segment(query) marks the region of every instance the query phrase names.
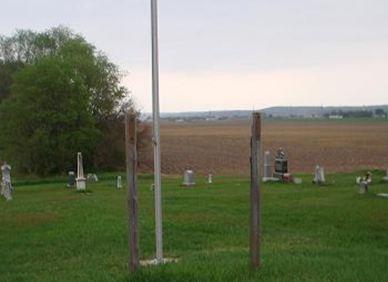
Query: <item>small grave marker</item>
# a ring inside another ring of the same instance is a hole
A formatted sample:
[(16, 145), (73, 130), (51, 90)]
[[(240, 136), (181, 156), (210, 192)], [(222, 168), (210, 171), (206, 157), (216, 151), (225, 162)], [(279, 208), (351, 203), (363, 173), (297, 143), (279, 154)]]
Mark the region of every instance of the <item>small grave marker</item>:
[(96, 174), (89, 173), (88, 175), (87, 173), (87, 181), (90, 182), (98, 182), (98, 178)]
[(185, 170), (184, 175), (183, 184), (181, 185), (188, 187), (194, 186), (195, 184), (195, 178), (194, 171), (192, 170)]

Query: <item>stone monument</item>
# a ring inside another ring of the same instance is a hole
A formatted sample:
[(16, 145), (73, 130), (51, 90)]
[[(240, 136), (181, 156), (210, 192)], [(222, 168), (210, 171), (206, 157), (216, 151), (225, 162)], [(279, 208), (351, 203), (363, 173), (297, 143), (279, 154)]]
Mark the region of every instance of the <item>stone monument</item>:
[(280, 147), (277, 151), (277, 153), (275, 159), (275, 171), (273, 175), (275, 177), (281, 179), (283, 179), (283, 175), (288, 173), (288, 161), (285, 153), (283, 149), (281, 148)]
[(1, 165), (2, 175), (1, 191), (1, 195), (3, 195), (7, 201), (9, 201), (13, 199), (12, 195), (13, 191), (13, 188), (11, 182), (11, 178), (10, 174), (11, 170), (12, 169), (10, 165), (9, 166), (5, 160), (2, 166)]
[(81, 152), (78, 152), (77, 155), (77, 174), (76, 183), (76, 187), (78, 191), (84, 191), (86, 188), (86, 179), (84, 176), (83, 163), (82, 156)]
[(325, 184), (325, 180), (324, 167), (322, 166), (317, 165), (315, 169), (314, 177), (313, 182), (314, 183), (319, 185), (323, 185)]
[(194, 171), (192, 170), (185, 170), (184, 175), (183, 184), (181, 185), (188, 187), (194, 186), (195, 184), (194, 175)]

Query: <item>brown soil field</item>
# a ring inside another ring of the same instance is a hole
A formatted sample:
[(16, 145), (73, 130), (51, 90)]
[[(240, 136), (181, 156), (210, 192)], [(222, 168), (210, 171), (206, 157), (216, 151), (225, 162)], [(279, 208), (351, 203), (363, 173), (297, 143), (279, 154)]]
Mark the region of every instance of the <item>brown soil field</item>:
[[(262, 152), (270, 149), (273, 157), (278, 147), (284, 148), (289, 160), (289, 171), (294, 172), (312, 172), (316, 164), (323, 165), (328, 172), (346, 172), (367, 169), (388, 169), (388, 121), (343, 120), (339, 121), (305, 120), (265, 120), (262, 127)], [(209, 170), (218, 175), (249, 175), (249, 167), (250, 121), (215, 121), (213, 122), (170, 123), (162, 123), (161, 130), (162, 170), (163, 174), (180, 174), (188, 167), (193, 168), (197, 173), (206, 174)]]

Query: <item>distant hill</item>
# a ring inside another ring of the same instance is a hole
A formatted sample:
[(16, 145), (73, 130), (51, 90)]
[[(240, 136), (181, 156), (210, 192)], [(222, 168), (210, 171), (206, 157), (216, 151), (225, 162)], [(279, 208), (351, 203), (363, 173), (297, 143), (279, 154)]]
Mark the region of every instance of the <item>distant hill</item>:
[[(315, 117), (319, 118), (334, 112), (371, 111), (373, 112), (377, 109), (382, 109), (388, 114), (388, 105), (375, 105), (373, 106), (342, 106), (330, 107), (308, 106), (301, 106), (289, 107), (285, 106), (279, 107), (270, 107), (259, 110), (267, 116), (271, 117), (292, 118), (290, 117), (309, 118)], [(161, 118), (173, 120), (187, 120), (200, 119), (204, 120), (223, 119), (241, 119), (248, 118), (252, 112), (251, 110), (225, 110), (223, 111), (207, 111), (189, 112), (167, 113), (161, 113)], [(150, 118), (151, 114), (145, 114), (143, 118)]]

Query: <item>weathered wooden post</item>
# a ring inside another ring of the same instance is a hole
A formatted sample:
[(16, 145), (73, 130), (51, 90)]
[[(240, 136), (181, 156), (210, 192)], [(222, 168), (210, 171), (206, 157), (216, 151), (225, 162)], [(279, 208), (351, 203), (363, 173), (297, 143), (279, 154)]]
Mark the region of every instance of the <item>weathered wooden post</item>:
[(259, 162), (261, 139), (261, 118), (260, 113), (256, 112), (252, 114), (252, 125), (251, 132), (252, 130), (251, 145), (251, 155), (250, 159), (251, 171), (251, 179), (250, 198), (251, 202), (250, 221), (250, 256), (251, 264), (253, 268), (258, 268), (260, 265), (260, 236), (261, 238), (260, 229), (260, 189)]
[(130, 271), (135, 272), (139, 267), (138, 234), (138, 214), (137, 191), (137, 120), (135, 114), (129, 116), (128, 113), (125, 118), (125, 135), (126, 157), (126, 172), (127, 176), (128, 196), (129, 234), (129, 261), (128, 263)]

